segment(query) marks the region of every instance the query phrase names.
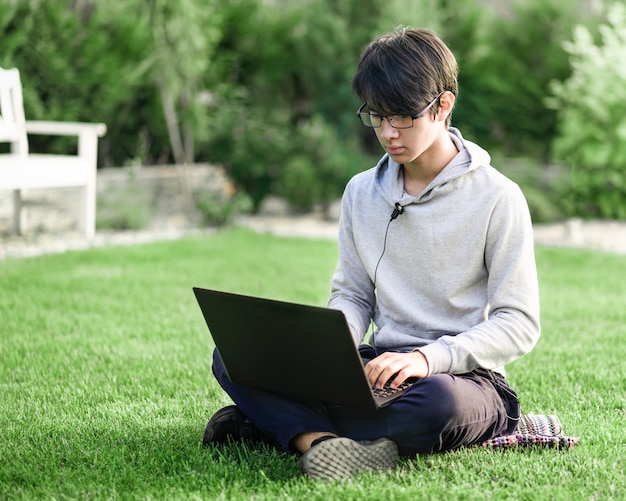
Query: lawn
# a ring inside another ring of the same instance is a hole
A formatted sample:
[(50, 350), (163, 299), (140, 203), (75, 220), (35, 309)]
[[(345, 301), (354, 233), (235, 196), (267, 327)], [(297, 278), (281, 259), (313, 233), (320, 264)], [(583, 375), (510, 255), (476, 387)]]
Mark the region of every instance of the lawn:
[(624, 367), (626, 328), (626, 256), (579, 250), (537, 248), (542, 298), (543, 337), (533, 352), (508, 367), (509, 379), (520, 395), (524, 412), (558, 414), (567, 434), (581, 437), (581, 445), (566, 451), (531, 449), (496, 451), (475, 448), (403, 460), (394, 473), (363, 475), (343, 483), (316, 482), (300, 476), (297, 458), (273, 449), (232, 446), (222, 449), (202, 448), (201, 439), (208, 416), (229, 401), (209, 374), (212, 342), (190, 288), (196, 285), (318, 305), (325, 304), (336, 259), (336, 243), (331, 241), (276, 237), (235, 228), (209, 236), (123, 247), (109, 247), (0, 262), (0, 499), (301, 499), (305, 500), (502, 499), (623, 499), (626, 495), (625, 466), (626, 377)]

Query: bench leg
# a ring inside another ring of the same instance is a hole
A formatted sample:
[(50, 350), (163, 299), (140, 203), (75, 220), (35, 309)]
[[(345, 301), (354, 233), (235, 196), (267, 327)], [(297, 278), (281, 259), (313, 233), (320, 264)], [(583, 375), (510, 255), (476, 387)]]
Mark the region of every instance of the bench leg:
[(95, 186), (91, 184), (80, 189), (80, 193), (77, 202), (76, 212), (78, 216), (78, 230), (82, 232), (87, 239), (92, 239), (95, 235), (96, 200)]
[(81, 190), (81, 207), (79, 210), (79, 227), (84, 233), (87, 239), (92, 239), (95, 235), (96, 208), (97, 156), (97, 137), (92, 134), (83, 133), (79, 136), (78, 155), (86, 160), (86, 164), (91, 166), (89, 173), (89, 178), (84, 189)]

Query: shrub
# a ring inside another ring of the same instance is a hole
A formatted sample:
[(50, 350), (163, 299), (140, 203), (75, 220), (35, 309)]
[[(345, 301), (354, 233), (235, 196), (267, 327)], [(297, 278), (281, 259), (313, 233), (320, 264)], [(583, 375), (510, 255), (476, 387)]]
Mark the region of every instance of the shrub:
[(98, 197), (96, 220), (96, 226), (98, 230), (141, 230), (146, 228), (150, 221), (152, 212), (151, 207), (151, 202), (145, 190), (142, 190), (138, 184), (130, 178), (128, 183), (124, 184), (121, 188), (111, 189)]
[(232, 196), (222, 194), (209, 191), (201, 191), (194, 194), (194, 198), (196, 206), (202, 217), (202, 223), (208, 226), (214, 226), (221, 227), (230, 224), (237, 215), (250, 212), (252, 208), (252, 202), (249, 196), (243, 193), (239, 193)]
[(563, 181), (563, 176), (560, 171), (554, 172), (550, 171), (543, 165), (532, 158), (528, 157), (511, 158), (495, 157), (492, 164), (520, 186), (528, 204), (533, 223), (551, 223), (563, 219), (564, 214), (559, 197), (559, 191)]
[(361, 151), (356, 137), (341, 139), (336, 128), (318, 114), (309, 120), (302, 122), (295, 132), (293, 142), (294, 149), (290, 158), (282, 165), (278, 193), (285, 197), (296, 208), (306, 210), (318, 203), (324, 208), (332, 201), (340, 197), (346, 183), (356, 172), (370, 167), (372, 163)]
[[(123, 4), (116, 2), (92, 4), (88, 2), (76, 2), (71, 6), (66, 2), (50, 2), (39, 0), (24, 2), (0, 0), (0, 26), (3, 42), (0, 46), (0, 66), (8, 67), (15, 66), (20, 70), (23, 87), (25, 112), (29, 120), (39, 120), (105, 122), (109, 133), (101, 140), (100, 157), (110, 156), (123, 163), (125, 154), (131, 156), (135, 151), (140, 125), (134, 118), (141, 115), (137, 108), (131, 111), (130, 106), (137, 105), (136, 94), (146, 73), (149, 50), (146, 41), (144, 24), (127, 15), (116, 15), (121, 9), (112, 8)], [(64, 138), (52, 138), (44, 136), (31, 136), (30, 143), (31, 151), (64, 152), (75, 147), (75, 143)]]
[[(268, 194), (280, 194), (302, 209), (340, 194), (351, 166), (360, 163), (361, 154), (356, 152), (356, 159), (349, 158), (357, 148), (346, 145), (346, 137), (361, 135), (353, 111), (359, 106), (350, 93), (350, 78), (362, 47), (370, 37), (370, 32), (381, 9), (374, 0), (339, 2), (332, 0), (313, 0), (309, 2), (234, 2), (225, 7), (223, 14), (222, 37), (218, 45), (219, 60), (215, 62), (213, 76), (214, 102), (210, 110), (212, 118), (212, 136), (200, 150), (209, 160), (226, 166), (230, 175), (251, 196), (256, 208)], [(306, 187), (299, 184), (303, 175), (310, 181)]]
[[(498, 148), (508, 155), (533, 155), (541, 161), (549, 160), (550, 143), (556, 132), (556, 111), (547, 107), (544, 102), (544, 97), (550, 93), (550, 81), (566, 79), (569, 74), (566, 54), (561, 43), (575, 25), (583, 22), (579, 0), (529, 0), (522, 2), (509, 2), (511, 11), (495, 18), (481, 39), (482, 45), (474, 43), (461, 53), (460, 93), (458, 109), (455, 113), (456, 119), (467, 132), (478, 137), (478, 142), (490, 149)], [(584, 22), (592, 24), (595, 17), (589, 11)], [(462, 57), (469, 51), (470, 58)]]
[(588, 29), (579, 25), (574, 32), (573, 41), (563, 44), (569, 56), (572, 73), (571, 77), (562, 82), (553, 82), (552, 87), (553, 96), (547, 103), (557, 111), (559, 122), (559, 132), (553, 144), (553, 151), (556, 159), (566, 164), (571, 170), (571, 179), (565, 197), (570, 215), (588, 218), (626, 218), (626, 179), (623, 172), (626, 161), (626, 151), (623, 147), (626, 140), (626, 116), (623, 111), (626, 100), (626, 6), (615, 3), (608, 11), (607, 22), (599, 27), (600, 40), (597, 44)]
[(305, 211), (310, 210), (318, 199), (320, 191), (320, 183), (317, 178), (314, 164), (308, 156), (302, 155), (297, 155), (286, 160), (281, 173), (279, 182), (281, 191), (291, 206), (297, 209)]

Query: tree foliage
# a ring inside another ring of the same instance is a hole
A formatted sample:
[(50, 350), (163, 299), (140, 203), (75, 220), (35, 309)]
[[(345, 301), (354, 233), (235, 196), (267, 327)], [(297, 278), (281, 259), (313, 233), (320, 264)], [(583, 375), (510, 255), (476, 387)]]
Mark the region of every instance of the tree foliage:
[[(585, 26), (591, 38), (602, 13), (591, 8), (596, 3), (573, 0), (528, 0), (508, 3), (509, 11), (487, 8), (487, 0), (426, 0), (422, 1), (328, 0), (179, 0), (0, 0), (0, 66), (21, 69), (27, 118), (36, 119), (106, 122), (109, 133), (101, 140), (99, 166), (203, 161), (222, 164), (256, 205), (269, 193), (281, 194), (302, 209), (338, 197), (349, 176), (374, 164), (381, 151), (373, 133), (360, 126), (353, 113), (360, 104), (350, 92), (350, 81), (362, 49), (375, 36), (400, 24), (433, 29), (451, 48), (460, 63), (460, 91), (452, 121), (466, 136), (500, 155), (533, 157), (537, 163), (548, 162), (553, 149), (559, 160), (574, 165), (573, 185), (581, 197), (596, 196), (582, 191), (581, 162), (587, 158), (602, 159), (602, 170), (620, 161), (618, 128), (602, 134), (599, 123), (581, 118), (587, 101), (600, 98), (599, 92), (623, 65), (593, 66), (598, 73), (568, 98), (564, 89), (574, 88), (575, 77), (554, 93), (560, 104), (548, 106), (545, 98), (551, 91), (550, 81), (566, 82), (584, 57), (570, 46), (562, 46), (575, 25)], [(63, 151), (74, 145), (46, 137), (32, 139), (32, 148)], [(594, 205), (590, 215), (617, 214)], [(618, 185), (618, 179), (596, 184), (595, 190)], [(597, 144), (586, 148), (565, 146), (570, 144)]]
[(553, 143), (555, 156), (571, 167), (571, 185), (567, 194), (572, 213), (583, 217), (626, 218), (626, 178), (623, 173), (626, 162), (626, 150), (622, 147), (626, 140), (626, 116), (625, 112), (626, 94), (626, 6), (617, 3), (610, 6), (606, 24), (599, 26), (600, 40), (595, 41), (591, 32), (582, 25), (575, 29), (573, 40), (565, 43), (564, 47), (568, 54), (572, 70), (571, 76), (563, 82), (554, 81), (552, 85), (553, 97), (547, 103), (558, 112), (559, 119), (559, 132)]
[[(270, 192), (284, 195), (303, 209), (338, 196), (348, 178), (369, 163), (363, 156), (354, 140), (348, 139), (357, 125), (353, 115), (357, 103), (350, 94), (349, 80), (361, 49), (370, 36), (371, 29), (351, 30), (352, 22), (359, 12), (355, 3), (318, 0), (300, 3), (278, 2), (264, 6), (254, 1), (240, 0), (224, 11), (223, 35), (217, 46), (220, 59), (215, 70), (215, 100), (210, 110), (214, 127), (212, 140), (207, 141), (205, 154), (225, 165), (257, 204)], [(360, 1), (361, 8), (373, 10), (379, 9), (372, 0)], [(306, 180), (296, 189), (298, 174)]]

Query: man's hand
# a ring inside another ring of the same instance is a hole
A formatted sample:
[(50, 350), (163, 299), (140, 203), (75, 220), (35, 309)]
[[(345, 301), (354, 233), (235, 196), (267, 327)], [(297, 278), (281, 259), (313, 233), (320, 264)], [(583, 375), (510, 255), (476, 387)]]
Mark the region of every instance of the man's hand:
[(375, 388), (381, 388), (392, 378), (391, 387), (396, 388), (409, 378), (425, 378), (428, 374), (428, 363), (426, 357), (418, 351), (404, 353), (398, 352), (386, 352), (372, 360), (365, 365), (365, 373), (371, 385)]

